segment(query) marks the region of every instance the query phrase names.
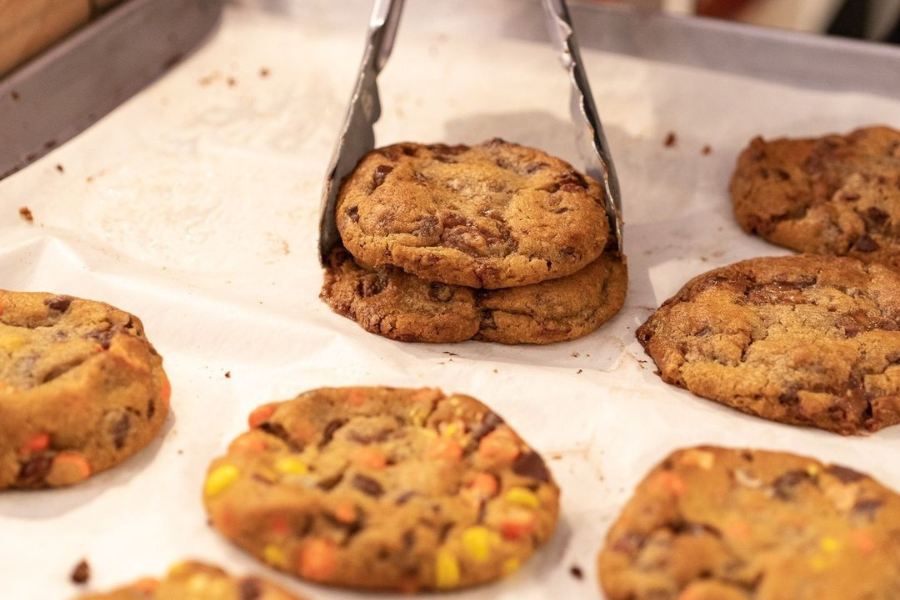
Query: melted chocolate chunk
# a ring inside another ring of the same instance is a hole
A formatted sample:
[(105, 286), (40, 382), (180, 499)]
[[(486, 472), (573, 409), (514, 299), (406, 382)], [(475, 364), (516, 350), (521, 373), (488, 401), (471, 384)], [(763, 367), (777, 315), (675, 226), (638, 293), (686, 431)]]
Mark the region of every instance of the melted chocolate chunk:
[(397, 506), (401, 506), (405, 504), (415, 496), (418, 494), (414, 491), (407, 491), (402, 494), (396, 499), (395, 503)]
[(325, 426), (321, 440), (318, 446), (320, 449), (325, 447), (331, 442), (336, 431), (346, 424), (347, 420), (345, 419), (338, 419), (331, 421)]
[(878, 243), (868, 234), (864, 234), (855, 241), (853, 248), (861, 252), (868, 253), (873, 252), (879, 249)]
[(886, 212), (876, 207), (870, 207), (866, 212), (869, 219), (875, 224), (880, 225), (886, 222), (889, 218), (889, 214)]
[(448, 285), (436, 282), (432, 282), (429, 287), (428, 296), (432, 301), (444, 303), (449, 302), (454, 297), (454, 289)]
[(386, 177), (389, 173), (393, 171), (394, 167), (387, 165), (378, 165), (375, 169), (373, 175), (373, 189), (377, 188), (384, 183)]
[(44, 480), (52, 465), (52, 457), (45, 454), (40, 454), (29, 458), (22, 466), (18, 476), (18, 482), (25, 484), (36, 484)]
[(116, 449), (122, 449), (124, 446), (131, 426), (129, 413), (123, 413), (119, 419), (112, 424), (110, 431)]
[(262, 588), (259, 581), (253, 577), (242, 579), (238, 585), (238, 591), (240, 600), (258, 600), (262, 595)]
[(320, 480), (317, 485), (321, 489), (325, 491), (329, 491), (335, 488), (343, 479), (343, 473), (341, 472), (332, 477)]
[(883, 506), (883, 501), (875, 499), (858, 499), (853, 507), (853, 512), (857, 514), (871, 518), (874, 517), (875, 513)]
[(387, 287), (388, 283), (387, 275), (383, 273), (371, 276), (367, 276), (360, 279), (357, 285), (357, 294), (361, 297), (365, 298), (374, 296), (382, 292)]
[(155, 414), (155, 400), (151, 397), (148, 402), (146, 414), (148, 419), (151, 419)]
[(504, 421), (498, 414), (491, 412), (485, 413), (485, 415), (481, 423), (474, 427), (471, 434), (471, 439), (474, 444), (476, 444), (484, 437), (496, 429), (500, 425), (504, 423)]
[(527, 477), (530, 477), (545, 483), (550, 481), (550, 474), (542, 458), (536, 452), (529, 452), (524, 454), (520, 454), (514, 462), (512, 468), (514, 473)]
[(67, 297), (55, 297), (53, 298), (49, 298), (44, 300), (44, 304), (51, 310), (57, 311), (64, 314), (71, 305), (72, 299)]
[(806, 471), (798, 470), (792, 470), (783, 474), (773, 481), (771, 485), (774, 496), (779, 499), (784, 501), (788, 501), (792, 499), (794, 489), (804, 481), (810, 479), (810, 475)]
[(346, 211), (347, 216), (355, 223), (359, 221), (358, 206), (354, 205), (347, 208)]
[(353, 486), (362, 492), (370, 496), (377, 498), (381, 497), (384, 493), (384, 489), (378, 481), (365, 475), (358, 474), (353, 477), (352, 484)]
[(862, 474), (849, 468), (836, 465), (830, 465), (826, 471), (841, 482), (845, 484), (855, 482), (865, 478), (865, 475)]

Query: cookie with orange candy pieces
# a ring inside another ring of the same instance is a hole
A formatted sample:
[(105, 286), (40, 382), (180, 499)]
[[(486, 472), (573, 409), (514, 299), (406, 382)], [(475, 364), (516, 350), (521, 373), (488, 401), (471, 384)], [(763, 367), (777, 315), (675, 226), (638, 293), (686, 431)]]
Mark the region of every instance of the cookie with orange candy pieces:
[(146, 338), (140, 319), (104, 303), (50, 294), (0, 291), (0, 489), (56, 487), (79, 483), (94, 473), (116, 465), (146, 446), (159, 432), (168, 413), (170, 387), (162, 366), (162, 359)]
[(555, 531), (560, 492), (542, 458), (500, 417), (475, 398), (431, 389), (358, 388), (318, 388), (290, 400), (261, 406), (249, 416), (250, 429), (232, 442), (226, 455), (211, 463), (203, 490), (204, 502), (213, 526), (227, 538), (275, 568), (317, 583), (368, 590), (396, 590), (407, 592), (464, 588), (496, 580), (517, 569)]
[(141, 579), (131, 584), (107, 593), (93, 594), (81, 597), (77, 600), (303, 600), (300, 596), (296, 596), (269, 582), (253, 576), (239, 577), (232, 577), (220, 568), (199, 562), (187, 561), (172, 566), (168, 574), (164, 579), (148, 578)]
[(707, 447), (698, 447), (673, 452), (644, 479), (610, 531), (597, 563), (601, 585), (608, 600), (892, 600), (900, 594), (900, 495), (866, 475), (842, 466), (824, 464), (811, 458), (786, 453)]

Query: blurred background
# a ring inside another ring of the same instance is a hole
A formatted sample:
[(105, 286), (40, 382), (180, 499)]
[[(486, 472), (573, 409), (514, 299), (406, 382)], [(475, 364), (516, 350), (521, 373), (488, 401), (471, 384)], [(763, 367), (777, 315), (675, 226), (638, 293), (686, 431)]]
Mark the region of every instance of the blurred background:
[(894, 43), (900, 43), (900, 0), (592, 0), (600, 2), (616, 2), (630, 4), (650, 9), (658, 9), (681, 14), (700, 15), (743, 22), (756, 25)]

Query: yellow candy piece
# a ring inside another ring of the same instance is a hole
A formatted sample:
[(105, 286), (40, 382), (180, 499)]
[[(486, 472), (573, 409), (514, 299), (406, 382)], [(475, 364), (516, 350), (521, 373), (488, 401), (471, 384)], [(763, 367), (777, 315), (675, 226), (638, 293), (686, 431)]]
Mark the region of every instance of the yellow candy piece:
[(10, 353), (22, 347), (27, 341), (25, 337), (21, 335), (13, 333), (11, 333), (0, 336), (0, 350), (2, 350)]
[(263, 551), (263, 555), (266, 562), (272, 566), (282, 568), (287, 565), (287, 558), (284, 552), (279, 548), (273, 545), (266, 545)]
[(507, 576), (518, 570), (521, 565), (520, 560), (513, 558), (509, 558), (503, 562), (502, 567), (503, 572), (504, 576)]
[(830, 553), (836, 552), (840, 549), (841, 545), (837, 539), (833, 537), (824, 537), (821, 542), (820, 545), (823, 551)]
[(490, 553), (491, 536), (489, 530), (482, 526), (474, 526), (468, 528), (463, 532), (462, 539), (463, 548), (468, 555), (474, 560), (478, 562), (484, 562), (488, 560)]
[(239, 471), (237, 467), (229, 464), (220, 466), (213, 470), (209, 475), (205, 483), (204, 489), (206, 496), (215, 496), (223, 491), (236, 481), (239, 475)]
[(301, 460), (295, 457), (290, 456), (279, 458), (275, 464), (275, 468), (280, 474), (303, 475), (307, 474), (309, 470), (307, 465)]
[(518, 504), (535, 509), (539, 507), (539, 501), (536, 495), (528, 489), (520, 487), (514, 487), (507, 491), (505, 495), (505, 499), (510, 502)]
[(208, 590), (212, 583), (212, 578), (208, 575), (204, 573), (200, 573), (190, 577), (186, 584), (186, 588), (189, 593), (200, 593)]
[(445, 550), (438, 550), (436, 557), (436, 578), (435, 587), (442, 589), (454, 588), (458, 585), (460, 577), (460, 571), (457, 559), (449, 552)]
[(459, 432), (459, 426), (455, 423), (451, 423), (443, 430), (443, 435), (447, 437), (451, 437)]
[(168, 576), (174, 578), (179, 576), (185, 572), (188, 567), (188, 563), (184, 562), (179, 562), (170, 566), (168, 573)]
[(821, 471), (821, 469), (816, 465), (811, 463), (807, 466), (806, 471), (810, 476), (814, 477), (818, 475)]

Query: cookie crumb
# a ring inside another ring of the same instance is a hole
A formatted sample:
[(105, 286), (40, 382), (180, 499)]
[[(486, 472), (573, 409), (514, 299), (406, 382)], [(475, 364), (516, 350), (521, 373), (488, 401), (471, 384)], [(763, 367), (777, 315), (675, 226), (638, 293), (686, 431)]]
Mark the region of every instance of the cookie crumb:
[(458, 356), (458, 354), (452, 352), (446, 351), (443, 352), (443, 353), (449, 356)]
[(569, 573), (576, 579), (580, 581), (584, 578), (583, 570), (577, 564), (573, 564), (570, 568)]
[(13, 90), (11, 92), (11, 97), (14, 101), (18, 101), (20, 99), (20, 95), (17, 91)]
[(709, 145), (704, 145), (702, 149), (702, 155), (707, 155), (711, 154), (712, 150), (711, 146)]
[(233, 77), (228, 77), (226, 81), (227, 85), (230, 87), (235, 87), (237, 83), (237, 80)]
[(57, 164), (55, 168), (60, 173), (65, 173), (64, 168), (62, 164)]
[(270, 74), (270, 70), (266, 67), (262, 67), (259, 72), (259, 76), (262, 78), (268, 78)]
[(574, 358), (577, 358), (581, 355), (577, 352), (573, 352), (571, 356)]
[(82, 585), (87, 583), (90, 578), (90, 566), (86, 560), (82, 559), (75, 567), (71, 573), (71, 581), (76, 584)]
[(27, 206), (19, 207), (19, 215), (25, 220), (29, 222), (33, 222), (34, 220), (33, 214), (31, 210)]
[(231, 377), (231, 373), (232, 372), (228, 371), (224, 374), (225, 378), (230, 379)]
[(583, 371), (583, 369), (578, 369), (576, 372), (576, 374), (581, 374)]
[(672, 147), (676, 145), (677, 141), (677, 137), (675, 133), (670, 131), (667, 135), (664, 142), (664, 147)]
[(493, 371), (493, 373), (496, 373), (494, 374), (498, 373), (498, 369), (494, 368)]

